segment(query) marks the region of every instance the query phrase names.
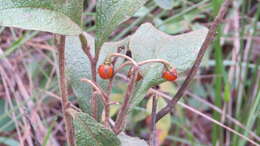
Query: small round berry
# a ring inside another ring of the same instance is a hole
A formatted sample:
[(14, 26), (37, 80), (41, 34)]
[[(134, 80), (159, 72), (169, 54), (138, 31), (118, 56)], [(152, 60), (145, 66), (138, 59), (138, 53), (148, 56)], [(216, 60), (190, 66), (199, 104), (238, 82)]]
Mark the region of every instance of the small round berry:
[(113, 77), (114, 71), (113, 65), (109, 64), (101, 64), (98, 69), (99, 76), (103, 79), (109, 79)]
[(162, 79), (163, 78), (166, 80), (171, 81), (175, 81), (177, 78), (177, 73), (176, 69), (173, 68), (169, 71), (164, 71), (162, 75)]
[[(139, 71), (136, 78), (136, 81), (141, 81), (139, 80), (143, 79), (143, 77)], [(128, 75), (128, 78), (130, 78), (132, 74), (131, 70), (129, 70), (128, 73), (127, 77)]]

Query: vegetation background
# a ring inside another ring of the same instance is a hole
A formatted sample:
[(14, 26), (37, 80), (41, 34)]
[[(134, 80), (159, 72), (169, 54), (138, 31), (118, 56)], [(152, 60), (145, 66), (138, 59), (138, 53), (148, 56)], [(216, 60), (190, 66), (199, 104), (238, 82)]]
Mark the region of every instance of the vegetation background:
[[(179, 103), (173, 116), (167, 115), (157, 124), (157, 132), (158, 140), (162, 146), (187, 145), (215, 145), (238, 146), (251, 145), (246, 140), (233, 133), (230, 128), (260, 144), (260, 0), (234, 0), (225, 19), (218, 29), (217, 37), (208, 52), (200, 69), (185, 96)], [(27, 31), (20, 29), (4, 27), (0, 27), (0, 145), (17, 146), (26, 140), (26, 145), (52, 145), (56, 146), (64, 145), (66, 141), (58, 87), (57, 51), (54, 45), (53, 34), (35, 31)], [(151, 22), (160, 30), (173, 35), (184, 33), (196, 28), (208, 26), (214, 18), (223, 0), (151, 0), (130, 19), (122, 24), (112, 35), (110, 40), (119, 40), (132, 33), (144, 22)], [(150, 133), (149, 127), (151, 108), (151, 101), (147, 98), (136, 108), (129, 118), (127, 129), (129, 135), (138, 136), (147, 140)], [(91, 34), (95, 34), (95, 8), (96, 0), (85, 1), (84, 20), (84, 30)], [(119, 83), (113, 91), (112, 98), (116, 103), (121, 100), (123, 92), (126, 87)], [(179, 87), (175, 84), (166, 82), (160, 85), (160, 90), (174, 94)], [(70, 100), (77, 105), (73, 91), (69, 89)], [(112, 105), (111, 116), (115, 115), (118, 108), (118, 105)], [(164, 100), (159, 100), (159, 108), (165, 105)]]

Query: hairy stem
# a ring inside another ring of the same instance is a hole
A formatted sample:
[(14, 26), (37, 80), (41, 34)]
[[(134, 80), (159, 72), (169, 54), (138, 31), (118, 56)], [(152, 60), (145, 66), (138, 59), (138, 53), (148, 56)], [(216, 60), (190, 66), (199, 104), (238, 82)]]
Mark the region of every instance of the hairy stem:
[[(98, 94), (102, 96), (102, 100), (105, 108), (104, 107), (105, 115), (105, 127), (109, 127), (109, 120), (110, 106), (108, 93), (107, 95), (106, 92), (105, 92), (94, 82), (90, 80), (86, 79), (85, 80), (84, 78), (80, 80), (83, 82), (85, 82), (91, 85), (95, 90)], [(94, 94), (92, 95), (96, 97), (98, 95)]]
[[(88, 42), (84, 35), (82, 33), (79, 37), (81, 42), (82, 48), (84, 52), (87, 56), (90, 62), (91, 68), (92, 79), (95, 83), (96, 81), (96, 76), (97, 72), (96, 71), (98, 56), (93, 57), (93, 56), (90, 51), (90, 46), (89, 48)], [(94, 93), (91, 98), (91, 102), (92, 108), (91, 107), (92, 113), (93, 118), (97, 120), (98, 119), (97, 115), (98, 111), (97, 98), (95, 94)], [(93, 87), (93, 94), (95, 91), (95, 90)]]
[(171, 64), (167, 61), (163, 59), (148, 59), (150, 60), (146, 60), (138, 63), (139, 67), (140, 66), (150, 63), (162, 63), (169, 71), (170, 69)]
[(133, 93), (134, 87), (136, 82), (135, 81), (137, 80), (135, 80), (138, 74), (138, 68), (136, 67), (134, 67), (133, 74), (131, 75), (130, 82), (129, 82), (127, 90), (124, 98), (124, 102), (120, 109), (119, 113), (116, 120), (114, 130), (116, 134), (119, 134), (121, 132), (125, 122), (125, 117), (126, 119), (127, 112), (129, 108), (131, 97)]
[(96, 92), (102, 96), (102, 101), (105, 102), (105, 98), (107, 98), (107, 94), (94, 82), (88, 79), (82, 78), (81, 81), (89, 84), (93, 87), (93, 90), (94, 88)]
[(137, 61), (135, 61), (130, 57), (126, 55), (118, 53), (114, 53), (110, 55), (109, 58), (114, 57), (114, 56), (117, 57), (121, 57), (126, 59), (131, 62), (134, 66), (138, 66), (139, 65), (135, 62)]
[(151, 146), (157, 146), (157, 142), (156, 139), (157, 141), (156, 130), (156, 118), (157, 102), (157, 97), (156, 92), (154, 95), (153, 93), (152, 100), (152, 112), (151, 117), (152, 115), (151, 126), (151, 133), (149, 141), (150, 145)]
[(114, 72), (115, 75), (121, 70), (125, 67), (129, 65), (132, 65), (132, 63), (128, 61), (124, 63), (119, 66)]
[(106, 103), (104, 108), (105, 112), (105, 124), (104, 124), (107, 129), (109, 126), (110, 112), (110, 107), (109, 98), (104, 98), (106, 99), (105, 102)]
[(216, 34), (216, 31), (217, 27), (223, 19), (228, 9), (228, 7), (232, 0), (225, 0), (221, 7), (214, 21), (210, 27), (210, 28), (205, 41), (204, 41), (193, 66), (192, 67), (187, 77), (182, 85), (174, 97), (167, 106), (162, 109), (157, 113), (157, 117), (156, 120), (158, 121), (163, 117), (174, 109), (174, 108), (176, 104), (183, 96), (185, 91), (192, 80), (197, 72), (199, 68), (199, 66), (206, 51), (209, 46), (214, 39)]
[[(92, 114), (93, 118), (97, 120), (99, 118), (97, 117), (98, 111), (98, 107), (97, 98), (96, 96), (92, 96), (91, 102), (92, 104)], [(97, 76), (96, 78), (97, 71), (96, 73), (97, 63), (97, 58), (90, 58), (89, 57), (91, 64), (92, 79), (95, 83), (96, 81)], [(95, 89), (93, 89), (93, 92), (95, 92)]]
[(60, 87), (62, 102), (62, 108), (64, 117), (66, 132), (66, 136), (69, 146), (73, 146), (75, 145), (74, 142), (72, 121), (71, 117), (66, 111), (69, 107), (69, 102), (67, 94), (67, 84), (65, 76), (65, 36), (59, 36), (61, 37), (57, 37), (58, 42), (57, 42), (59, 61), (59, 73), (60, 77), (59, 81), (60, 83)]

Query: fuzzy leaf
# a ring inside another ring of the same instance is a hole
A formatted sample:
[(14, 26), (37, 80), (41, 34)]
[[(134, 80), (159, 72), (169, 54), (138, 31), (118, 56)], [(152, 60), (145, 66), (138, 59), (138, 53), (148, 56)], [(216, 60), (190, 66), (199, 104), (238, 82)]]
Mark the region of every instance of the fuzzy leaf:
[(137, 10), (142, 7), (147, 0), (98, 0), (96, 8), (97, 12), (96, 19), (97, 35), (97, 39), (96, 44), (97, 50), (104, 43), (112, 32), (116, 27), (118, 25), (133, 15), (134, 15)]
[[(90, 113), (91, 104), (90, 102), (92, 91), (92, 90), (91, 86), (87, 84), (80, 81), (83, 77), (84, 78), (92, 79), (90, 62), (88, 58), (83, 51), (81, 47), (81, 43), (79, 37), (77, 36), (67, 36), (66, 39), (65, 49), (66, 67), (66, 71), (68, 74), (69, 80), (75, 94), (77, 96), (78, 102), (81, 108), (84, 112)], [(128, 43), (128, 38), (125, 39), (117, 42), (105, 43), (102, 47), (102, 49), (101, 54), (99, 58), (98, 65), (102, 64), (106, 57), (108, 55), (115, 52), (119, 46), (123, 46)], [(84, 33), (89, 45), (92, 53), (93, 54), (95, 46), (93, 37), (86, 33)], [(97, 83), (104, 89), (106, 89), (108, 81), (102, 79), (97, 76)], [(101, 116), (102, 110), (102, 105), (100, 100), (99, 107), (100, 105), (99, 112), (99, 117)], [(120, 63), (120, 60), (117, 62)]]
[(83, 0), (0, 0), (0, 25), (3, 26), (17, 27), (20, 28), (34, 30), (44, 31), (61, 34), (66, 35), (77, 35), (81, 33), (81, 17), (83, 10)]
[(99, 123), (89, 115), (85, 113), (73, 111), (74, 110), (70, 110), (70, 114), (72, 115), (73, 119), (73, 124), (75, 132), (76, 142), (77, 145), (80, 146), (120, 146), (121, 144), (120, 140), (117, 137), (112, 131), (103, 127), (103, 125)]
[(148, 145), (145, 141), (140, 139), (141, 138), (135, 137), (131, 137), (123, 133), (122, 133), (118, 135), (118, 137), (120, 140), (122, 144), (121, 146), (148, 146)]
[[(138, 62), (143, 61), (149, 59), (162, 59), (166, 60), (172, 64), (172, 66), (176, 68), (179, 74), (185, 71), (191, 67), (195, 60), (198, 54), (198, 52), (202, 44), (206, 37), (208, 30), (206, 28), (179, 35), (173, 36), (164, 33), (158, 30), (153, 26), (149, 23), (147, 23), (142, 25), (130, 39), (129, 47), (131, 48), (132, 53), (132, 57)], [(158, 63), (157, 64), (153, 64), (147, 65), (141, 68), (142, 73), (143, 72), (144, 76), (143, 80), (139, 88), (137, 88), (133, 103), (134, 106), (139, 103), (142, 99), (146, 93), (148, 89), (163, 82), (161, 75), (163, 69), (163, 65)]]

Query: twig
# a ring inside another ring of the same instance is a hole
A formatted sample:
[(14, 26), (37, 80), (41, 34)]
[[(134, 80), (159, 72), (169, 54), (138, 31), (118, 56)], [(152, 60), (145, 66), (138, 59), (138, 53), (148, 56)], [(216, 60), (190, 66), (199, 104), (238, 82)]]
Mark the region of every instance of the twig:
[(128, 61), (122, 64), (115, 70), (114, 74), (118, 73), (120, 70), (127, 66), (132, 64), (132, 63)]
[(152, 115), (151, 124), (151, 133), (149, 141), (150, 145), (151, 146), (157, 146), (157, 143), (156, 139), (157, 141), (156, 130), (156, 118), (157, 102), (157, 96), (155, 92), (152, 97), (152, 112), (151, 117)]
[(66, 131), (66, 135), (69, 146), (73, 146), (75, 145), (74, 143), (73, 130), (72, 121), (71, 117), (66, 111), (69, 106), (69, 102), (67, 94), (67, 85), (65, 75), (65, 36), (61, 36), (57, 37), (57, 44), (59, 56), (59, 65), (60, 83), (60, 87), (62, 102), (62, 107), (64, 118)]
[(138, 63), (139, 67), (140, 66), (150, 63), (160, 63), (164, 64), (164, 66), (168, 68), (168, 66), (169, 68), (171, 64), (167, 61), (162, 59), (148, 59), (150, 60), (146, 60)]
[(189, 72), (187, 77), (182, 85), (178, 91), (175, 96), (167, 106), (162, 109), (158, 112), (156, 120), (158, 121), (165, 115), (170, 112), (174, 108), (176, 104), (182, 97), (189, 84), (192, 80), (197, 72), (199, 68), (199, 66), (206, 51), (209, 46), (214, 39), (215, 38), (217, 26), (218, 26), (224, 17), (228, 9), (228, 7), (232, 0), (225, 0), (221, 7), (218, 14), (215, 19), (210, 28), (206, 38), (201, 47), (197, 57), (194, 64)]
[(137, 80), (135, 80), (138, 74), (138, 69), (135, 65), (133, 68), (133, 74), (131, 76), (130, 81), (128, 85), (128, 87), (124, 98), (124, 102), (120, 109), (119, 113), (116, 120), (114, 130), (116, 134), (119, 134), (122, 130), (122, 128), (125, 122), (125, 118), (127, 114), (127, 110), (128, 112), (131, 96), (133, 92), (136, 81)]
[[(90, 49), (91, 49), (88, 44), (88, 42), (84, 35), (82, 34), (81, 33), (79, 37), (80, 39), (82, 48), (84, 52), (87, 56), (90, 62), (91, 68), (92, 79), (95, 83), (96, 81), (96, 73), (97, 75), (96, 71), (97, 65), (98, 57), (97, 53), (95, 57), (91, 54)], [(93, 118), (97, 120), (98, 119), (97, 115), (98, 111), (97, 99), (94, 94), (93, 94), (91, 99), (92, 103), (92, 108), (91, 108), (93, 116)], [(95, 92), (95, 89), (93, 89), (93, 93)]]
[(134, 66), (138, 66), (137, 62), (132, 59), (132, 58), (126, 55), (118, 53), (114, 53), (109, 56), (110, 57), (114, 57), (112, 56), (120, 57), (124, 58), (130, 61)]
[(106, 97), (107, 99), (107, 94), (97, 85), (95, 85), (97, 84), (92, 81), (88, 79), (84, 78), (82, 79), (81, 80), (81, 81), (89, 84), (93, 87), (96, 91), (97, 92), (101, 95), (102, 95), (103, 99), (104, 101)]
[[(112, 91), (112, 87), (113, 81), (114, 78), (116, 73), (127, 65), (125, 62), (124, 64), (120, 65), (119, 68), (114, 71), (114, 75), (109, 81), (107, 89), (108, 95), (110, 95)], [(122, 46), (117, 48), (117, 53), (120, 53), (123, 49), (124, 51), (124, 47)], [(112, 61), (112, 64), (114, 67), (118, 58), (116, 56)], [(129, 62), (128, 62), (128, 63), (132, 64)], [(109, 101), (110, 103), (110, 98)]]
[(91, 63), (93, 63), (93, 57), (91, 53), (90, 52), (90, 48), (88, 44), (88, 42), (84, 35), (82, 34), (79, 35), (79, 36), (81, 43), (82, 50), (84, 51), (84, 52), (88, 57)]
[[(128, 61), (128, 62), (125, 63), (121, 65), (118, 69), (114, 71), (114, 75), (109, 81), (107, 89), (107, 93), (108, 97), (107, 100), (107, 104), (105, 108), (105, 109), (107, 112), (105, 114), (105, 119), (108, 120), (109, 120), (110, 114), (110, 104), (111, 106), (110, 99), (110, 95), (112, 91), (113, 83), (114, 78), (116, 73), (127, 65), (128, 65), (127, 63), (131, 64), (132, 63)], [(114, 66), (117, 60), (117, 58), (114, 58), (112, 62), (112, 63)], [(115, 132), (114, 126), (110, 126), (114, 132)], [(119, 47), (117, 52), (120, 53), (121, 50), (120, 49)], [(105, 122), (105, 126), (107, 123), (108, 122)]]
[[(97, 85), (93, 81), (86, 79), (81, 79), (82, 82), (85, 82), (90, 84), (96, 91), (97, 92), (101, 95), (104, 106), (105, 110), (104, 108), (105, 114), (105, 127), (108, 127), (109, 125), (109, 117), (110, 107), (109, 98), (107, 94)], [(94, 98), (96, 98), (96, 94), (93, 94)]]
[(129, 65), (134, 65), (136, 68), (138, 64), (130, 57), (126, 55), (122, 54), (119, 53), (120, 50), (118, 50), (118, 53), (114, 53), (110, 55), (109, 55), (107, 59), (110, 60), (111, 60), (112, 57), (115, 57), (112, 62), (114, 66), (117, 59), (117, 57), (121, 57), (127, 59), (128, 61), (122, 64), (114, 71), (114, 76), (109, 80), (108, 89), (107, 87), (108, 93), (108, 95), (110, 95), (112, 88), (112, 83), (115, 76), (120, 70)]

